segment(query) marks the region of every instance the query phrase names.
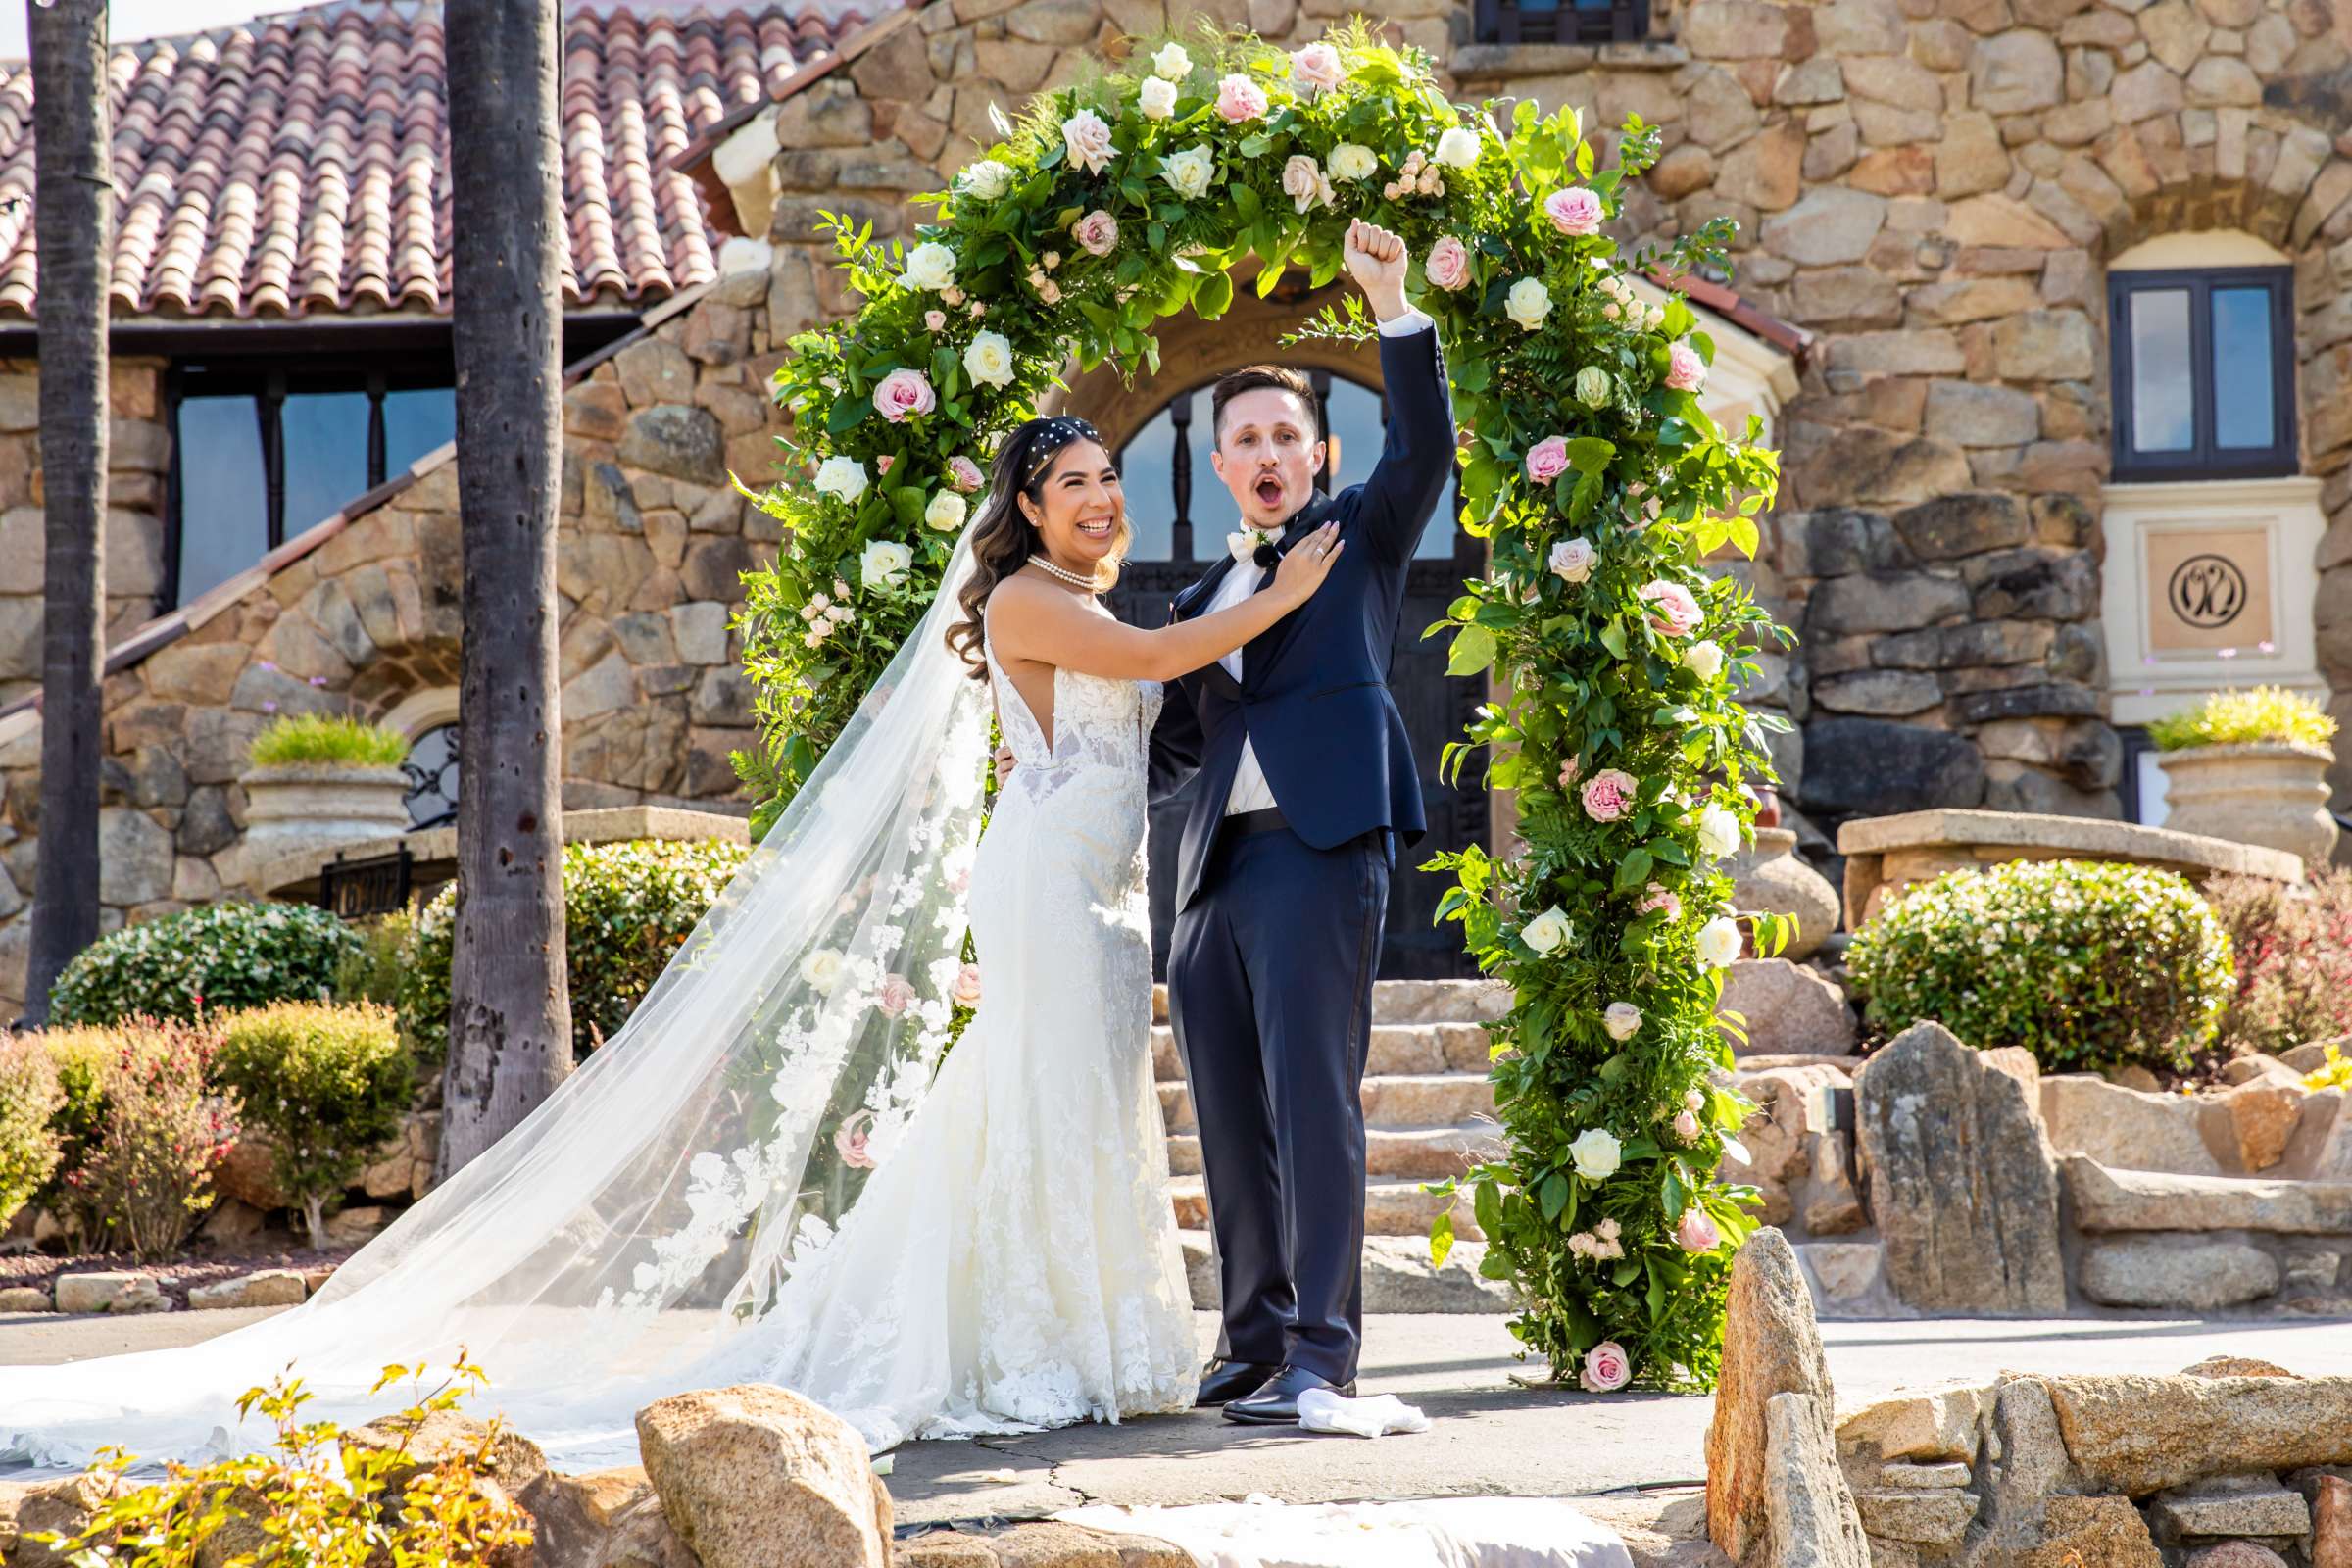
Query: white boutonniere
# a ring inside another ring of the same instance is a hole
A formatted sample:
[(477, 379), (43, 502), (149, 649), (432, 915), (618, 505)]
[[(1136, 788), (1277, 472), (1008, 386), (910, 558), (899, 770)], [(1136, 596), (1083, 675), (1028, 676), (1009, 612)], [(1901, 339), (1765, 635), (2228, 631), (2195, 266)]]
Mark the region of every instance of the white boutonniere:
[(1238, 564), (1247, 564), (1258, 559), (1260, 551), (1272, 551), (1280, 535), (1275, 531), (1245, 527), (1228, 535), (1228, 550)]

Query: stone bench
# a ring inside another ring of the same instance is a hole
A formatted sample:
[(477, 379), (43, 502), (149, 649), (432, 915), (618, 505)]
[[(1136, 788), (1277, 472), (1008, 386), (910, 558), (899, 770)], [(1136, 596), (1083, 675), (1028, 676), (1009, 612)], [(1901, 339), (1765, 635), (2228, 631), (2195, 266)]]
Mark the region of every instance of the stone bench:
[(2016, 860), (2084, 859), (2147, 864), (2179, 872), (2197, 885), (2219, 875), (2252, 876), (2285, 884), (2301, 883), (2305, 872), (2300, 857), (2268, 848), (2110, 820), (1972, 809), (1943, 808), (1850, 820), (1839, 829), (1837, 848), (1845, 858), (1843, 889), (1847, 929), (1858, 929), (1904, 890), (1956, 869), (1977, 869)]

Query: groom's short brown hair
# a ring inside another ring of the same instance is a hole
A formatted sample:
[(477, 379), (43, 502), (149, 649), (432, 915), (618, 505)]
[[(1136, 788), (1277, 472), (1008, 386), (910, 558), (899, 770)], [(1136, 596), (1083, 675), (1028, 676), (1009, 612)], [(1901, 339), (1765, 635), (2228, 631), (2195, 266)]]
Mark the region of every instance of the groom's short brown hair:
[(1313, 436), (1321, 437), (1318, 402), (1311, 383), (1305, 374), (1292, 368), (1268, 364), (1260, 364), (1242, 368), (1223, 376), (1214, 384), (1211, 395), (1212, 444), (1221, 442), (1223, 412), (1233, 398), (1249, 391), (1269, 388), (1282, 390), (1297, 395), (1306, 413)]

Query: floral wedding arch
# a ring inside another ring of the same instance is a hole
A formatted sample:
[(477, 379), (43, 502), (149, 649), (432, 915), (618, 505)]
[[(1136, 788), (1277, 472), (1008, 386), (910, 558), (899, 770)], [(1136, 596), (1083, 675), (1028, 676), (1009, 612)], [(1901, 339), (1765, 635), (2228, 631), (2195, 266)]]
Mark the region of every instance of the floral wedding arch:
[[(926, 606), (976, 500), (988, 456), (1071, 362), (1153, 374), (1156, 320), (1187, 309), (1214, 318), (1232, 303), (1236, 264), (1254, 255), (1261, 298), (1295, 269), (1320, 286), (1337, 276), (1348, 220), (1369, 218), (1408, 241), (1412, 295), (1443, 332), (1461, 427), (1463, 525), (1490, 542), (1492, 569), (1449, 608), (1450, 673), (1492, 677), (1497, 694), (1443, 761), (1450, 774), (1481, 751), (1489, 786), (1516, 791), (1519, 843), (1507, 859), (1475, 848), (1430, 862), (1457, 879), (1441, 906), (1483, 969), (1515, 987), (1516, 1005), (1492, 1027), (1496, 1101), (1509, 1151), (1459, 1184), (1489, 1244), (1483, 1268), (1523, 1295), (1513, 1330), (1530, 1350), (1592, 1388), (1711, 1386), (1717, 1374), (1730, 1253), (1753, 1227), (1747, 1190), (1713, 1175), (1750, 1105), (1712, 1079), (1730, 1059), (1713, 1013), (1742, 935), (1719, 861), (1746, 839), (1769, 764), (1759, 724), (1733, 700), (1754, 644), (1785, 636), (1733, 577), (1709, 577), (1699, 563), (1727, 545), (1751, 556), (1778, 477), (1776, 456), (1720, 432), (1697, 400), (1715, 350), (1680, 298), (1646, 304), (1631, 280), (1720, 261), (1731, 230), (1721, 220), (1666, 250), (1626, 258), (1600, 229), (1658, 152), (1657, 132), (1632, 120), (1603, 170), (1574, 112), (1457, 107), (1434, 86), (1426, 57), (1384, 45), (1358, 23), (1294, 52), (1210, 32), (1043, 96), (942, 194), (911, 248), (833, 223), (841, 264), (865, 305), (852, 319), (796, 338), (775, 388), (793, 422), (801, 474), (757, 498), (789, 531), (775, 567), (747, 576), (746, 657), (765, 733), (760, 753), (737, 759), (768, 820), (809, 771)], [(1358, 339), (1372, 329), (1353, 301), (1305, 324), (1304, 334)], [(1759, 916), (1755, 946), (1775, 952), (1786, 933)], [(1450, 1212), (1432, 1235), (1440, 1257), (1453, 1242)]]

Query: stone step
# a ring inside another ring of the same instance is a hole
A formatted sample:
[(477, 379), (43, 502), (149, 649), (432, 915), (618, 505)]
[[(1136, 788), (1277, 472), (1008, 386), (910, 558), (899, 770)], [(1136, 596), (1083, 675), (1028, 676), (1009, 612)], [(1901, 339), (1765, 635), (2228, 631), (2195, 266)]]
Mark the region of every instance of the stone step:
[[(1486, 1253), (1483, 1241), (1458, 1240), (1443, 1269), (1431, 1269), (1426, 1236), (1370, 1236), (1366, 1238), (1362, 1261), (1363, 1308), (1369, 1314), (1499, 1314), (1517, 1311), (1516, 1296), (1504, 1283), (1486, 1279), (1477, 1272)], [(1218, 1309), (1220, 1296), (1211, 1239), (1205, 1230), (1185, 1230), (1180, 1236), (1195, 1308), (1208, 1312)]]
[[(1486, 1076), (1461, 1073), (1386, 1075), (1365, 1078), (1360, 1089), (1366, 1126), (1398, 1129), (1468, 1123), (1475, 1117), (1494, 1115), (1494, 1086)], [(1188, 1084), (1180, 1080), (1156, 1084), (1166, 1132), (1193, 1132), (1198, 1126)]]
[[(1453, 1202), (1456, 1237), (1484, 1240), (1469, 1203), (1425, 1192), (1417, 1181), (1370, 1181), (1365, 1188), (1365, 1223), (1367, 1236), (1425, 1237), (1436, 1214)], [(1208, 1206), (1202, 1179), (1196, 1176), (1171, 1179), (1171, 1200), (1180, 1229), (1204, 1230), (1208, 1223)]]
[[(1499, 1154), (1505, 1146), (1498, 1126), (1491, 1122), (1397, 1128), (1367, 1128), (1367, 1172), (1372, 1176), (1431, 1180), (1462, 1174), (1476, 1161)], [(1170, 1133), (1166, 1142), (1171, 1172), (1178, 1175), (1200, 1175), (1202, 1169), (1200, 1148), (1197, 1132)]]
[(2277, 1234), (2352, 1235), (2352, 1181), (2309, 1181), (2188, 1175), (2109, 1167), (2079, 1153), (2065, 1159), (2065, 1172), (2079, 1228), (2091, 1232), (2163, 1232), (2255, 1231)]
[[(1371, 1028), (1367, 1075), (1429, 1074), (1452, 1071), (1485, 1075), (1491, 1063), (1489, 1038), (1484, 1027), (1474, 1023), (1441, 1022), (1433, 1023), (1376, 1024)], [(1171, 1027), (1163, 1024), (1152, 1027), (1152, 1042), (1155, 1077), (1161, 1081), (1181, 1080), (1185, 1073)]]
[[(1484, 980), (1396, 980), (1375, 982), (1373, 1002), (1373, 1022), (1380, 1023), (1484, 1022), (1500, 1016), (1511, 1004), (1511, 994), (1506, 986)], [(1152, 1022), (1167, 1023), (1167, 988), (1163, 982), (1153, 986)]]

